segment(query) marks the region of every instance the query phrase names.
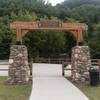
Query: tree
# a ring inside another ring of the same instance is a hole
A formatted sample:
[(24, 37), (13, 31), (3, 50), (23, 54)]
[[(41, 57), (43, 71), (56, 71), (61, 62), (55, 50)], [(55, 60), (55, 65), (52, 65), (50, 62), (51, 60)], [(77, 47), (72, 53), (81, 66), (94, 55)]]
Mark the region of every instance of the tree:
[(3, 18), (1, 16), (0, 21), (0, 59), (5, 59), (9, 58), (10, 48), (10, 47), (13, 42), (14, 36), (13, 32), (9, 29), (9, 24), (8, 26), (9, 20), (7, 17)]
[(29, 52), (29, 53), (32, 57), (35, 56), (35, 57), (38, 56), (53, 57), (60, 53), (62, 53), (62, 52), (64, 48), (64, 42), (65, 44), (64, 39), (64, 33), (52, 31), (31, 31), (33, 32), (29, 32), (25, 37), (24, 40), (24, 44), (27, 45)]
[(37, 19), (37, 15), (34, 13), (30, 13), (29, 11), (25, 10), (24, 12), (20, 10), (18, 13), (19, 14), (15, 14), (13, 11), (11, 14), (11, 20), (14, 21), (36, 21)]
[[(89, 26), (89, 30), (86, 32), (84, 36), (85, 44), (90, 45), (91, 52), (92, 57), (97, 58), (99, 55), (99, 44), (100, 44), (99, 40), (98, 36), (99, 38), (100, 11), (100, 0), (65, 0), (64, 2), (53, 7), (50, 3), (47, 2), (47, 3), (43, 0), (0, 0), (0, 55), (4, 55), (8, 56), (10, 47), (10, 46), (13, 42), (14, 44), (15, 36), (14, 32), (11, 31), (9, 27), (9, 24), (14, 21), (32, 21), (51, 20), (59, 20), (63, 22), (78, 22), (85, 23)], [(33, 55), (38, 56), (36, 55), (44, 56), (42, 55), (49, 56), (53, 56), (51, 57), (58, 55), (58, 54), (63, 52), (63, 53), (67, 51), (69, 54), (71, 50), (71, 48), (75, 42), (73, 36), (69, 36), (63, 32), (57, 32), (39, 31), (35, 30), (33, 36), (33, 32), (29, 32), (30, 35), (27, 34), (27, 35), (24, 40), (30, 51), (30, 55)], [(31, 42), (30, 40), (31, 38)], [(34, 51), (34, 55), (33, 53)]]
[(93, 39), (92, 37), (90, 44), (91, 50), (92, 58), (94, 58), (98, 59), (96, 58), (100, 59), (100, 23), (98, 23), (95, 27), (95, 31), (93, 35)]

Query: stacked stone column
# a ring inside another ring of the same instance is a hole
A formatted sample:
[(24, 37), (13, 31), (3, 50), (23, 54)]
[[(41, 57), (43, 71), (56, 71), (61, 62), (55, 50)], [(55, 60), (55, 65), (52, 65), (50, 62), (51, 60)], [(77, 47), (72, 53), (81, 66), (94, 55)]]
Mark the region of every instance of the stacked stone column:
[(89, 77), (89, 72), (88, 71), (91, 66), (90, 51), (88, 46), (75, 46), (77, 47), (73, 47), (72, 50), (72, 70), (73, 68), (72, 73), (72, 77), (73, 81), (82, 81), (82, 80), (86, 81)]
[(10, 58), (9, 72), (8, 73), (9, 75), (8, 80), (8, 84), (12, 85), (25, 84), (28, 82), (28, 55), (26, 46), (22, 45), (15, 45), (11, 47)]

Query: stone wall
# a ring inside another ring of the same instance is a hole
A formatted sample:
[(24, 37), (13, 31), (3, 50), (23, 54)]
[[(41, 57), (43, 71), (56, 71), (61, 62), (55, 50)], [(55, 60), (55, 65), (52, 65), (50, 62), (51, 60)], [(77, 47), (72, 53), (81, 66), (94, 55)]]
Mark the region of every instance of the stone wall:
[(15, 45), (11, 47), (10, 57), (9, 61), (10, 65), (9, 66), (9, 70), (8, 74), (9, 74), (8, 80), (8, 84), (13, 85), (22, 84), (26, 84), (28, 81), (28, 55), (26, 46), (22, 45)]
[(73, 81), (87, 81), (89, 78), (89, 72), (88, 71), (91, 66), (90, 51), (88, 46), (75, 46), (77, 47), (73, 47), (72, 50), (72, 70), (73, 68), (72, 73), (72, 77)]

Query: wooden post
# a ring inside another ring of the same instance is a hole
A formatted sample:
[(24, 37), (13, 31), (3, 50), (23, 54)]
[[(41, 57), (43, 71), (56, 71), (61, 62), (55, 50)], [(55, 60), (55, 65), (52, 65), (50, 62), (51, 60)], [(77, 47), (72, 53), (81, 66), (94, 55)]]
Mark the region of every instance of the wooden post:
[(82, 30), (78, 30), (77, 33), (77, 43), (78, 45), (82, 45), (83, 43), (83, 35)]
[(76, 39), (76, 43), (78, 46), (78, 31), (74, 30), (75, 31), (71, 31), (71, 32), (75, 38)]
[(64, 62), (62, 65), (62, 76), (65, 76), (64, 67)]
[(23, 43), (22, 42), (22, 38), (21, 29), (17, 29), (16, 41), (19, 42)]

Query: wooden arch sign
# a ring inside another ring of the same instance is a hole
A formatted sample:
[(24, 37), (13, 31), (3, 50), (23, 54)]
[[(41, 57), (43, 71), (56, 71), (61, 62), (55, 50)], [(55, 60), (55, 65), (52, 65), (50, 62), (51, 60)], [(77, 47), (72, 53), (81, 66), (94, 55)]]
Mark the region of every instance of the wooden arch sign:
[(10, 24), (10, 28), (16, 30), (17, 32), (16, 37), (16, 41), (18, 41), (22, 43), (22, 39), (28, 31), (33, 30), (61, 30), (64, 31), (62, 30), (66, 31), (70, 31), (76, 39), (77, 43), (78, 44), (83, 42), (83, 32), (88, 29), (88, 26), (86, 24), (82, 23), (63, 23), (60, 21), (53, 21), (49, 20), (49, 21), (34, 22), (14, 22)]

